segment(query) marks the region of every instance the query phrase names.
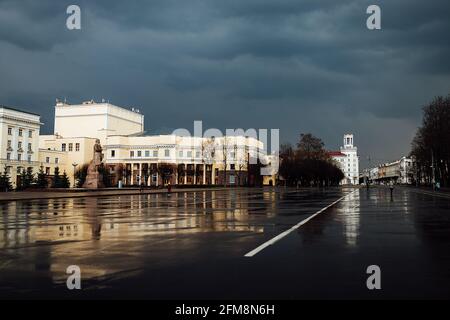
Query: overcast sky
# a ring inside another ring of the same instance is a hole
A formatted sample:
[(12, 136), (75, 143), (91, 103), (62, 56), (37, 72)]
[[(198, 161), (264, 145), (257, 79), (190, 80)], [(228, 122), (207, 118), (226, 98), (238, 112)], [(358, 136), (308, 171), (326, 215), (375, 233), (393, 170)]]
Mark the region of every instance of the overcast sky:
[[(387, 1), (343, 0), (170, 0), (129, 1), (0, 0), (0, 104), (18, 107), (41, 114), (44, 125), (42, 132), (51, 133), (53, 129), (53, 108), (56, 98), (66, 99), (71, 103), (104, 98), (119, 106), (139, 108), (146, 115), (146, 127), (151, 132), (168, 132), (176, 128), (192, 128), (194, 120), (204, 120), (204, 127), (229, 128), (280, 128), (282, 142), (296, 142), (301, 132), (310, 132), (323, 139), (328, 149), (339, 148), (344, 132), (354, 132), (363, 167), (369, 155), (374, 163), (395, 159), (409, 152), (411, 139), (421, 119), (421, 107), (435, 96), (450, 94), (450, 0), (391, 0)], [(369, 31), (366, 27), (366, 7), (376, 3), (382, 8), (382, 31)], [(66, 27), (66, 7), (77, 3), (82, 9), (82, 31), (69, 31)]]

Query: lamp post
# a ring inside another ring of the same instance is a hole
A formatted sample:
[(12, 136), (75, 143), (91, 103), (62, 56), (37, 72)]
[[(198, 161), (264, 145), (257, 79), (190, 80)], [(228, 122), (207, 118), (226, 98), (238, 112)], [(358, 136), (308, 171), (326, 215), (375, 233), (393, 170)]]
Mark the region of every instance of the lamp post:
[(78, 164), (76, 163), (72, 163), (73, 169), (73, 188), (75, 188), (75, 181), (76, 183), (75, 176), (75, 171)]

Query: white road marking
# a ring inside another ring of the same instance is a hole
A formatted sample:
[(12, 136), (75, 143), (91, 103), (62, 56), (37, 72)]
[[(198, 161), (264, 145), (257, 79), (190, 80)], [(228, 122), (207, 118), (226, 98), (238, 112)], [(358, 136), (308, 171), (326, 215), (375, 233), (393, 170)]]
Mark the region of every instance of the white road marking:
[(351, 194), (357, 191), (358, 190), (355, 190), (343, 196), (327, 206), (323, 208), (307, 218), (303, 220), (289, 229), (285, 231), (264, 243), (251, 251), (244, 255), (246, 257), (252, 257), (269, 246), (274, 244), (281, 239), (308, 222), (324, 211), (341, 201), (346, 197)]

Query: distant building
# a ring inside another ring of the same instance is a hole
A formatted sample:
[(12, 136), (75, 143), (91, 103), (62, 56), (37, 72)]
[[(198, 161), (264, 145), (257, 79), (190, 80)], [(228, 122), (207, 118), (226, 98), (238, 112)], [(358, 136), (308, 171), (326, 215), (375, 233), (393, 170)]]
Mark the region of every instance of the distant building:
[(375, 168), (370, 169), (371, 175), (370, 180), (379, 183), (386, 183), (393, 182), (401, 184), (412, 184), (414, 175), (413, 170), (413, 160), (406, 157), (402, 157), (401, 159), (391, 162), (380, 165)]
[(39, 169), (38, 152), (38, 142), (41, 123), (39, 115), (9, 107), (4, 106), (0, 106), (0, 170), (3, 174), (5, 167), (10, 177), (13, 186), (16, 187), (21, 172), (30, 168), (35, 172)]
[(335, 161), (346, 177), (341, 181), (341, 184), (346, 184), (357, 185), (359, 182), (359, 158), (357, 152), (357, 148), (354, 144), (353, 138), (353, 134), (345, 134), (343, 138), (343, 145), (340, 149), (340, 151), (330, 151), (329, 154), (331, 158)]

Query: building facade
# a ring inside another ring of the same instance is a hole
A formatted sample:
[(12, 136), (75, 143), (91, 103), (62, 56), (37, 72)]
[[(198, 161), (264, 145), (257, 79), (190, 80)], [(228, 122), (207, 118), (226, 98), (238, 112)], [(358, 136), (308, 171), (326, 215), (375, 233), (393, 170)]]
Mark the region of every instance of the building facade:
[[(236, 185), (257, 185), (263, 183), (251, 171), (252, 166), (258, 166), (255, 160), (264, 156), (264, 144), (255, 138), (242, 136), (214, 137), (188, 137), (173, 135), (144, 135), (144, 116), (137, 110), (128, 110), (108, 103), (90, 101), (75, 105), (58, 102), (55, 107), (55, 135), (40, 137), (40, 149), (67, 152), (67, 168), (72, 164), (82, 166), (92, 161), (95, 139), (99, 139), (103, 149), (103, 161), (106, 167), (108, 185), (118, 185), (120, 181), (124, 186), (131, 185), (161, 186), (169, 183), (173, 185), (201, 185), (205, 184)], [(68, 172), (69, 175), (73, 181), (73, 172)]]
[(248, 172), (250, 159), (256, 159), (263, 149), (263, 144), (256, 139), (248, 137), (218, 137), (214, 138), (196, 137), (184, 137), (172, 135), (160, 135), (156, 136), (109, 136), (104, 147), (104, 160), (107, 165), (114, 180), (111, 184), (117, 184), (119, 179), (126, 185), (136, 185), (159, 186), (170, 183), (174, 185), (208, 185), (213, 184), (241, 185), (254, 184), (256, 181), (251, 181)]
[(340, 184), (355, 185), (359, 184), (359, 157), (357, 152), (357, 148), (354, 144), (354, 138), (353, 134), (344, 134), (343, 141), (343, 146), (340, 147), (340, 151), (333, 151), (329, 152), (330, 157), (334, 160), (345, 176)]
[(58, 167), (60, 173), (66, 172), (73, 187), (75, 184), (74, 175), (75, 171), (80, 169), (84, 165), (89, 163), (93, 158), (93, 149), (96, 138), (82, 137), (71, 137), (65, 138), (58, 135), (44, 135), (39, 137), (39, 158), (40, 164), (48, 175), (53, 175), (55, 171), (56, 167)]
[(61, 137), (68, 138), (81, 136), (100, 139), (100, 143), (104, 146), (107, 142), (107, 137), (114, 135), (129, 135), (142, 133), (144, 130), (144, 115), (140, 114), (138, 109), (134, 109), (130, 110), (104, 102), (100, 103), (92, 101), (86, 101), (81, 104), (72, 105), (61, 102), (57, 102), (55, 108), (54, 135)]
[(382, 184), (392, 183), (390, 182), (401, 184), (412, 184), (414, 179), (414, 172), (413, 159), (406, 157), (402, 157), (401, 159), (391, 162), (382, 164), (374, 168), (369, 169), (370, 175), (368, 178), (371, 183)]
[(39, 171), (39, 156), (38, 147), (40, 128), (41, 124), (39, 115), (13, 108), (4, 106), (0, 106), (0, 168), (2, 172), (5, 168), (10, 177), (14, 188), (16, 187), (20, 178), (20, 173), (24, 170), (30, 169), (34, 172)]
[(232, 136), (202, 137), (173, 135), (144, 135), (144, 116), (136, 109), (129, 110), (104, 102), (87, 101), (80, 104), (72, 105), (60, 102), (55, 103), (54, 135), (39, 135), (40, 125), (39, 115), (4, 107), (0, 108), (1, 149), (0, 158), (1, 164), (7, 167), (15, 188), (22, 169), (32, 168), (34, 175), (41, 169), (50, 177), (54, 175), (57, 167), (61, 175), (65, 171), (73, 187), (75, 184), (75, 172), (89, 164), (93, 158), (95, 141), (99, 139), (103, 149), (102, 161), (105, 166), (103, 175), (110, 186), (127, 185), (163, 186), (167, 184), (178, 185), (248, 185), (276, 184), (276, 171), (265, 177), (261, 177), (259, 171), (261, 164), (275, 161), (274, 157), (265, 155), (264, 144), (255, 137), (238, 135)]

